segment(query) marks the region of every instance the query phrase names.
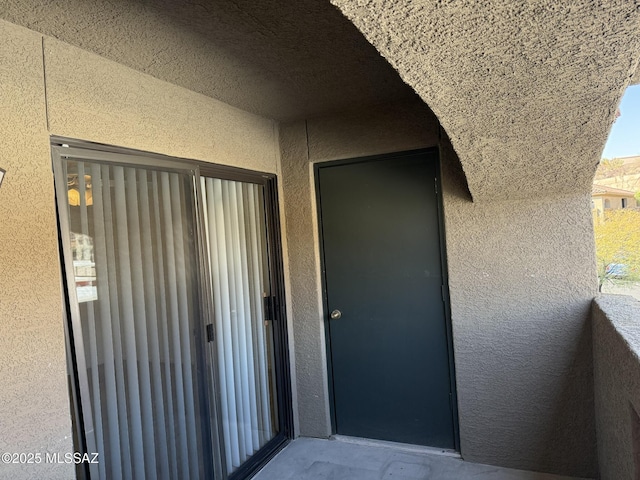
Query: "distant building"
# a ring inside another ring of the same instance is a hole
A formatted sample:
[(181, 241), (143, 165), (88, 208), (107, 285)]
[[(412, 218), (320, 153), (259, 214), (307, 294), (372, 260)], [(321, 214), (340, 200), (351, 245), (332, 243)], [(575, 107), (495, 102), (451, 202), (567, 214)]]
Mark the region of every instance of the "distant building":
[(602, 220), (606, 211), (625, 208), (634, 208), (638, 206), (638, 203), (634, 197), (633, 191), (610, 187), (605, 185), (598, 184), (594, 184), (592, 190), (592, 210), (594, 218), (594, 224)]

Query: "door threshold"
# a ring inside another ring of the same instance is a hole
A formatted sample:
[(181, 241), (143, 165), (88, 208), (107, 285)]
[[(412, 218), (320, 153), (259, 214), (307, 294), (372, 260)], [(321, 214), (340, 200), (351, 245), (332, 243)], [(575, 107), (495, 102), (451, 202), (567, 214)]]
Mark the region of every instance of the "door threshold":
[(455, 458), (462, 459), (460, 453), (454, 450), (418, 445), (401, 443), (389, 441), (356, 437), (340, 435), (336, 434), (331, 436), (328, 440), (332, 440), (359, 445), (383, 447), (405, 452), (418, 453), (445, 456)]

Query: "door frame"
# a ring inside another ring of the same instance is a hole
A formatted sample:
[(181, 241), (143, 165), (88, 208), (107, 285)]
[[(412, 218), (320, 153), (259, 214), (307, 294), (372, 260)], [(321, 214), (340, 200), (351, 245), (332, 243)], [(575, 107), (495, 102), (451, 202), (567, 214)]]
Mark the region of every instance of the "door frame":
[[(240, 480), (251, 477), (293, 439), (293, 413), (283, 257), (277, 178), (276, 174), (205, 162), (58, 136), (50, 136), (52, 163), (60, 162), (60, 155), (85, 159), (101, 163), (138, 167), (156, 167), (169, 171), (193, 174), (194, 228), (194, 243), (198, 272), (194, 273), (198, 300), (198, 319), (201, 329), (198, 340), (201, 344), (196, 350), (197, 362), (205, 368), (195, 377), (209, 393), (203, 407), (207, 416), (205, 455), (215, 477), (230, 480)], [(248, 460), (231, 474), (226, 474), (222, 440), (220, 404), (220, 384), (217, 377), (215, 342), (207, 342), (206, 325), (213, 322), (212, 298), (208, 295), (210, 276), (205, 258), (204, 229), (200, 183), (201, 176), (262, 185), (264, 189), (266, 238), (268, 265), (273, 301), (271, 322), (273, 326), (274, 368), (276, 375), (276, 391), (278, 407), (279, 432)], [(96, 452), (95, 446), (87, 445), (85, 430), (87, 420), (83, 414), (83, 397), (88, 399), (88, 385), (85, 372), (78, 368), (75, 349), (76, 337), (81, 337), (75, 292), (68, 287), (70, 279), (70, 249), (64, 233), (68, 229), (66, 215), (58, 211), (58, 198), (66, 196), (66, 184), (56, 177), (56, 214), (60, 257), (61, 283), (65, 309), (63, 313), (68, 360), (72, 362), (68, 367), (71, 377), (69, 390), (74, 416), (74, 433), (79, 441), (75, 448), (82, 453)], [(77, 469), (77, 473), (88, 479), (91, 474), (90, 469)]]
[(373, 155), (369, 156), (348, 158), (328, 161), (315, 162), (313, 167), (320, 259), (323, 318), (327, 368), (327, 384), (330, 408), (331, 434), (337, 434), (336, 420), (335, 395), (333, 383), (333, 372), (331, 342), (331, 325), (328, 314), (329, 310), (328, 303), (323, 228), (319, 170), (325, 167), (329, 167), (386, 160), (424, 154), (435, 154), (437, 158), (436, 163), (436, 194), (440, 249), (440, 259), (443, 280), (442, 291), (442, 297), (444, 305), (446, 338), (447, 344), (450, 384), (450, 400), (452, 411), (454, 446), (455, 451), (460, 452), (460, 440), (454, 351), (449, 289), (443, 197), (441, 178), (441, 151), (440, 146), (435, 147)]

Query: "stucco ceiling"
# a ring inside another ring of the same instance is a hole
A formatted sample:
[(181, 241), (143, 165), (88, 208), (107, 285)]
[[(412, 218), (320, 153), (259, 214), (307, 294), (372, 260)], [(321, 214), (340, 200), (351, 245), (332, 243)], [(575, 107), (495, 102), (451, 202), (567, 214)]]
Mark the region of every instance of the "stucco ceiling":
[(332, 0), (433, 110), (448, 134), (464, 168), (471, 193), (476, 200), (526, 198), (537, 194), (588, 193), (598, 161), (622, 94), (635, 72), (640, 53), (640, 2), (626, 0), (536, 1), (436, 0)]
[(223, 101), (248, 111), (280, 120), (302, 118), (416, 96), (379, 53), (328, 0), (185, 0), (3, 0), (0, 17), (96, 53), (158, 78)]
[(413, 97), (416, 92), (438, 116), (460, 158), (474, 200), (527, 198), (536, 195), (589, 192), (593, 174), (625, 86), (640, 79), (635, 71), (640, 54), (640, 0), (510, 1), (463, 0), (331, 0), (338, 8), (326, 0), (70, 0), (3, 0), (0, 17), (96, 53), (156, 77), (221, 100), (248, 111), (280, 120), (305, 118)]

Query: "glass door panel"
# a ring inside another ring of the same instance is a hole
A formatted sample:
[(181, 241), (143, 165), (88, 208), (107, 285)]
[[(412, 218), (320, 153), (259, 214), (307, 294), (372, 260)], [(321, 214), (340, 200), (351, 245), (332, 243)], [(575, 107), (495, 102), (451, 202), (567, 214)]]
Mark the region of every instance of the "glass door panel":
[[(70, 320), (69, 344), (75, 370), (74, 407), (78, 409), (78, 450), (99, 453), (100, 462), (88, 466), (91, 479), (152, 479), (247, 478), (289, 439), (291, 425), (286, 343), (286, 323), (275, 307), (275, 298), (282, 298), (281, 264), (276, 251), (279, 243), (273, 179), (260, 174), (154, 156), (123, 153), (60, 144), (52, 146), (60, 229)], [(212, 175), (200, 177), (200, 167)]]
[(202, 342), (195, 337), (200, 330), (200, 318), (195, 230), (193, 173), (157, 170), (152, 168), (123, 166), (75, 158), (66, 158), (63, 153), (56, 155), (56, 184), (75, 346), (87, 451), (99, 453), (100, 463), (90, 466), (93, 479), (182, 479), (211, 477), (210, 445), (205, 392), (198, 377), (201, 370)]
[(263, 185), (213, 178), (201, 177), (208, 266), (211, 278), (213, 311), (215, 330), (215, 365), (220, 391), (219, 399), (222, 424), (223, 448), (227, 475), (235, 471), (279, 432), (278, 422), (272, 318), (268, 318), (265, 309), (272, 297), (266, 237), (265, 208), (265, 194)]

